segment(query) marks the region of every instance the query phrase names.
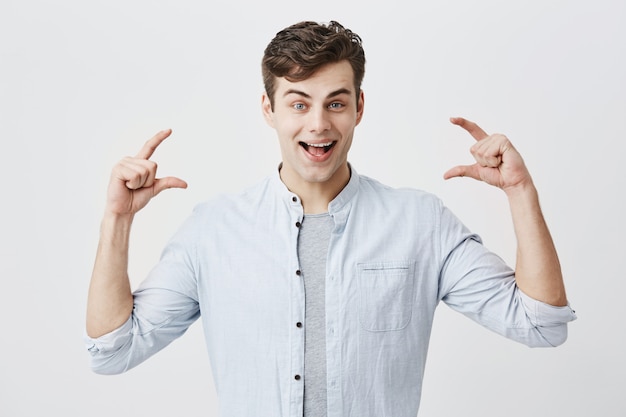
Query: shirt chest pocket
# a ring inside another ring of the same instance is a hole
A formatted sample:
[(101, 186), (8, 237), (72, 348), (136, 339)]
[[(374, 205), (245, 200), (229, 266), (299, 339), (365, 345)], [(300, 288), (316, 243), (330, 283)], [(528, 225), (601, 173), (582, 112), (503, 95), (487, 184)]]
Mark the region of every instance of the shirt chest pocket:
[(399, 330), (407, 326), (412, 314), (414, 295), (414, 261), (394, 261), (390, 262), (362, 263), (357, 265), (359, 301), (359, 319), (362, 327), (369, 331), (384, 331)]

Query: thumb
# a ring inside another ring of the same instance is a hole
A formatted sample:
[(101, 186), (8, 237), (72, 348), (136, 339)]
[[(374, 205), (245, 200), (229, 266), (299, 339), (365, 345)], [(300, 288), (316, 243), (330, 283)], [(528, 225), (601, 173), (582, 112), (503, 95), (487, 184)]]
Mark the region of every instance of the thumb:
[(477, 170), (477, 165), (475, 164), (473, 165), (462, 165), (456, 166), (450, 169), (444, 173), (443, 178), (446, 180), (453, 178), (460, 177), (468, 177), (473, 178), (478, 180), (479, 178)]
[(188, 185), (185, 181), (176, 177), (163, 177), (165, 178), (156, 179), (153, 185), (153, 196), (158, 195), (161, 191), (172, 188), (177, 188), (186, 189)]

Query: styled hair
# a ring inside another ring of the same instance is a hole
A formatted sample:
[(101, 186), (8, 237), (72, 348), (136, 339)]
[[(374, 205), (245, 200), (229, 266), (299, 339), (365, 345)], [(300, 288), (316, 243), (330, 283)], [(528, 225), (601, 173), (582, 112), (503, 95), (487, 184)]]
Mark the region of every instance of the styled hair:
[(358, 35), (335, 21), (331, 21), (327, 24), (308, 21), (304, 21), (290, 26), (277, 33), (271, 42), (266, 47), (262, 61), (262, 73), (265, 91), (273, 108), (276, 88), (276, 79), (282, 77), (293, 82), (307, 79), (326, 64), (335, 63), (346, 60), (350, 63), (354, 76), (354, 86), (357, 99), (360, 93), (361, 85), (365, 71), (365, 56), (361, 39)]

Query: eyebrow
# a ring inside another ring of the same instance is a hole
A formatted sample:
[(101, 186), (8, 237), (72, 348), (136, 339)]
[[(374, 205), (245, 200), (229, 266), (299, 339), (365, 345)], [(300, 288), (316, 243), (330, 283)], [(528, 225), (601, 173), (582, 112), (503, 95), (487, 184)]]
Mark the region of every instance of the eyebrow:
[[(332, 98), (342, 94), (346, 94), (350, 95), (351, 94), (351, 90), (345, 88), (341, 88), (339, 89), (334, 91), (328, 94), (326, 98)], [(291, 94), (295, 94), (301, 96), (305, 98), (310, 99), (311, 97), (310, 95), (302, 91), (294, 89), (288, 89), (283, 95), (283, 97), (287, 96)]]

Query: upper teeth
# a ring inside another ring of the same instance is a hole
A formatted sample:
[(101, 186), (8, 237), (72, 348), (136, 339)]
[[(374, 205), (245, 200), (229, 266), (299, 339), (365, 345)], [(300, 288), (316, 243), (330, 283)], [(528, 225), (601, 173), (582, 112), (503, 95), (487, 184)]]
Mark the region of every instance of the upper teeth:
[(308, 146), (317, 147), (324, 147), (332, 145), (332, 141), (327, 143), (313, 144), (309, 144), (307, 143)]

